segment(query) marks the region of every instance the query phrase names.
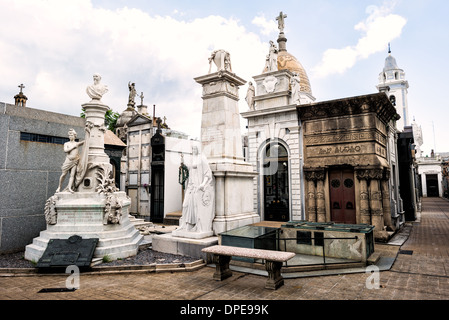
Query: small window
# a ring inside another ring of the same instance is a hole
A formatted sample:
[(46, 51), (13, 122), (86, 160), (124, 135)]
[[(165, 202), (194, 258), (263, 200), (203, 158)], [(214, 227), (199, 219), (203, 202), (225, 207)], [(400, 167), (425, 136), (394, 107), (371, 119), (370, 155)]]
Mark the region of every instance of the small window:
[[(69, 138), (53, 136), (24, 132), (20, 132), (20, 140), (25, 141), (39, 142), (44, 143), (63, 144), (69, 141)], [(75, 140), (78, 141), (78, 139)]]

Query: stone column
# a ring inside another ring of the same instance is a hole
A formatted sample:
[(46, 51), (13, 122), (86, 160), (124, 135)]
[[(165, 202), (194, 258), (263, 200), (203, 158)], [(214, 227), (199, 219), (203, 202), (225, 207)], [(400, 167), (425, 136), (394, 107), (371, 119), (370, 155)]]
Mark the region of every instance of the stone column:
[(383, 217), (382, 198), (382, 194), (380, 188), (380, 179), (371, 179), (369, 187), (370, 204), (371, 212), (371, 219), (372, 223), (375, 227), (375, 230), (379, 231), (383, 230)]
[(362, 169), (358, 169), (357, 171), (356, 169), (356, 175), (359, 181), (360, 189), (360, 207), (361, 223), (366, 224), (371, 224), (370, 209), (369, 203), (368, 184), (368, 178), (367, 171)]
[(307, 211), (308, 215), (308, 219), (307, 220), (311, 222), (315, 222), (317, 221), (316, 208), (316, 198), (315, 181), (313, 180), (308, 180), (308, 207)]
[(206, 157), (216, 181), (215, 217), (213, 223), (213, 231), (217, 234), (242, 226), (255, 223), (260, 221), (260, 216), (254, 212), (254, 179), (257, 175), (253, 165), (243, 160), (242, 139), (240, 124), (240, 116), (238, 104), (239, 96), (239, 86), (244, 85), (245, 81), (232, 72), (220, 68), (219, 71), (195, 78), (196, 82), (202, 85), (203, 92), (202, 97), (203, 101), (201, 134), (202, 152)]
[(369, 187), (370, 202), (371, 212), (371, 217), (372, 225), (375, 227), (374, 232), (374, 237), (380, 240), (385, 240), (388, 238), (388, 234), (384, 229), (384, 220), (382, 202), (381, 182), (383, 175), (383, 169), (379, 168), (369, 169), (369, 175), (371, 179)]
[(90, 132), (88, 140), (88, 157), (87, 162), (88, 164), (85, 176), (79, 187), (79, 192), (95, 192), (99, 184), (99, 179), (103, 180), (109, 178), (112, 168), (109, 157), (104, 151), (104, 135), (107, 129), (105, 126), (105, 115), (109, 107), (97, 101), (93, 100), (91, 102), (83, 104), (82, 106), (85, 112), (86, 126), (89, 127)]
[(381, 181), (382, 199), (383, 213), (383, 217), (385, 225), (391, 230), (395, 229), (392, 223), (391, 214), (390, 192), (389, 183), (390, 176), (390, 172), (388, 168), (385, 168), (383, 177)]
[(316, 192), (316, 196), (317, 218), (317, 222), (326, 222), (325, 198), (324, 189), (324, 184), (325, 174), (324, 170), (321, 170), (316, 172), (317, 185)]

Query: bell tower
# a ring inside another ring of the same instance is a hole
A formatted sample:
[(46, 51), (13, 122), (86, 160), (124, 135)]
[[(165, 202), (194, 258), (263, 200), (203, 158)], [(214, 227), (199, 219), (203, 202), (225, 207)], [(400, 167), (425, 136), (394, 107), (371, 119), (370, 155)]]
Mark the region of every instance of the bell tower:
[(388, 55), (385, 60), (385, 65), (382, 71), (379, 75), (379, 83), (377, 86), (379, 92), (385, 92), (396, 109), (401, 118), (397, 122), (397, 128), (399, 131), (403, 131), (405, 126), (410, 126), (410, 121), (408, 113), (408, 104), (407, 97), (409, 85), (405, 77), (405, 72), (397, 66), (396, 59), (391, 54), (390, 43), (389, 46)]

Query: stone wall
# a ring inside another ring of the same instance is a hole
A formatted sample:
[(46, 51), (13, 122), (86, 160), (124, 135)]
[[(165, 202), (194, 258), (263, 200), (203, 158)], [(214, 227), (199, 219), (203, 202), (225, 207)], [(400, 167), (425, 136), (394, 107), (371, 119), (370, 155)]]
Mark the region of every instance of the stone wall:
[[(74, 128), (80, 140), (84, 140), (84, 119), (79, 117), (60, 114), (36, 109), (20, 107), (0, 102), (0, 221), (0, 253), (10, 252), (23, 250), (25, 246), (45, 228), (44, 208), (46, 200), (53, 195), (58, 185), (62, 165), (65, 159), (63, 144), (21, 140), (21, 133), (30, 133), (44, 141), (46, 137), (68, 138), (68, 129)], [(64, 182), (68, 183), (68, 176)]]

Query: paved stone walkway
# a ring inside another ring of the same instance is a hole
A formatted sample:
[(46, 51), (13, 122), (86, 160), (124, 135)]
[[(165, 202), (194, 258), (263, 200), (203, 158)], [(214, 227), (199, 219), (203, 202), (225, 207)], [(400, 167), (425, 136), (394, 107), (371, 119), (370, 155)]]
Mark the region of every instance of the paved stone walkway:
[(80, 289), (70, 292), (38, 293), (43, 288), (63, 288), (68, 275), (39, 275), (0, 277), (0, 300), (187, 300), (183, 302), (198, 300), (233, 300), (239, 303), (250, 300), (398, 300), (449, 300), (449, 201), (438, 198), (424, 198), (420, 222), (414, 222), (409, 239), (402, 245), (391, 270), (378, 272), (379, 288), (369, 288), (374, 282), (368, 280), (375, 279), (376, 274), (366, 273), (345, 274), (285, 279), (285, 285), (275, 291), (264, 289), (266, 277), (238, 272), (233, 272), (233, 276), (221, 282), (211, 279), (214, 269), (207, 267), (191, 272), (155, 273), (135, 272), (119, 274), (80, 274)]

